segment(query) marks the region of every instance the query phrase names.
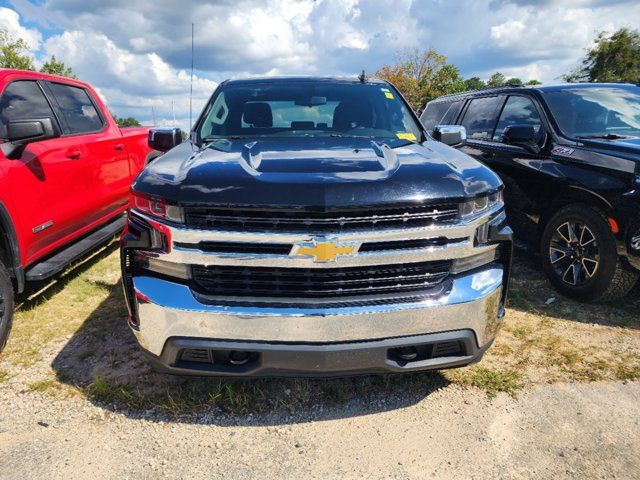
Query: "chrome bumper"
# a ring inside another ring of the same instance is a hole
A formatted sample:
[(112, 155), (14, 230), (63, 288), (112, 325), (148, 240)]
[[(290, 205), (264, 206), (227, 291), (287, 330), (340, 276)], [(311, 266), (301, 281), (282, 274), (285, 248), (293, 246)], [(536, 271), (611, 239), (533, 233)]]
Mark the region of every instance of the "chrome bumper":
[(296, 343), (315, 344), (357, 341), (369, 341), (465, 329), (473, 331), (479, 348), (492, 340), (500, 324), (504, 271), (501, 265), (491, 264), (483, 269), (455, 278), (448, 294), (420, 302), (319, 309), (236, 306), (217, 306), (199, 302), (187, 286), (150, 276), (140, 276), (132, 278), (139, 321), (133, 330), (141, 346), (153, 355), (160, 356), (166, 344), (172, 337), (289, 344)]

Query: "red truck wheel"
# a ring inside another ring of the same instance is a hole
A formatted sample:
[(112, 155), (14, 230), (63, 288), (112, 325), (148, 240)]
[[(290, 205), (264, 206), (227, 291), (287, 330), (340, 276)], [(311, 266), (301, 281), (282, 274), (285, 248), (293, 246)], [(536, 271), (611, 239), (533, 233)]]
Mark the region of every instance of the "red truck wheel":
[(12, 324), (14, 301), (14, 294), (12, 282), (4, 265), (0, 262), (0, 352), (4, 349), (11, 329)]

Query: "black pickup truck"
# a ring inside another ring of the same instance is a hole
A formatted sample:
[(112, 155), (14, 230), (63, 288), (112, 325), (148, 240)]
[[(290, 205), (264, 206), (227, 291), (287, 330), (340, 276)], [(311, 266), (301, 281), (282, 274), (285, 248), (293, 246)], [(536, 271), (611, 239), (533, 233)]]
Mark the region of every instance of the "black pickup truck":
[[(418, 119), (392, 84), (363, 78), (272, 78), (226, 81), (219, 85), (184, 144), (176, 131), (151, 131), (151, 148), (168, 151), (139, 175), (132, 188), (133, 199), (122, 243), (123, 280), (130, 313), (130, 326), (155, 365), (166, 372), (238, 376), (337, 375), (373, 372), (401, 372), (459, 366), (478, 361), (492, 341), (501, 322), (511, 259), (511, 232), (505, 222), (501, 181), (493, 172), (472, 158), (427, 136)], [(450, 131), (441, 137), (452, 144), (461, 141), (460, 132)]]
[(583, 300), (612, 300), (626, 295), (637, 281), (640, 269), (640, 88), (634, 85), (586, 83), (536, 87), (505, 87), (440, 97), (427, 105), (420, 119), (428, 130), (445, 128), (448, 123), (466, 128), (467, 141), (458, 148), (494, 169), (505, 183), (505, 199), (508, 219), (517, 237), (539, 249), (543, 267), (553, 284), (563, 293)]

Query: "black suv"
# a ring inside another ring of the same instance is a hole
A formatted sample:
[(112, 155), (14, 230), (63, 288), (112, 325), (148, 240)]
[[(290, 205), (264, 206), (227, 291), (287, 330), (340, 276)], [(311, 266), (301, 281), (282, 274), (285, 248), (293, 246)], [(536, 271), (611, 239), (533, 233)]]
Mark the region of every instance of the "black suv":
[(464, 126), (468, 138), (458, 148), (493, 168), (505, 183), (505, 202), (510, 223), (519, 239), (532, 243), (540, 249), (544, 270), (557, 288), (567, 295), (588, 300), (609, 300), (626, 295), (637, 281), (640, 259), (640, 88), (626, 84), (566, 84), (555, 86), (533, 87), (506, 87), (444, 96), (428, 103), (421, 117), (423, 124), (437, 138), (454, 125)]

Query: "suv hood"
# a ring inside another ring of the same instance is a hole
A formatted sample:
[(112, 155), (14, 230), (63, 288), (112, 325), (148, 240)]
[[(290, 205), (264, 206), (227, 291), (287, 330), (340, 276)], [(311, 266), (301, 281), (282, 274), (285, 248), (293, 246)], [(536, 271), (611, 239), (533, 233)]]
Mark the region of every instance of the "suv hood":
[(365, 138), (295, 138), (293, 139), (218, 140), (199, 148), (190, 142), (183, 143), (155, 161), (140, 174), (132, 186), (136, 191), (161, 197), (178, 204), (327, 207), (379, 205), (409, 202), (426, 202), (463, 199), (496, 189), (502, 182), (491, 170), (459, 151), (435, 141), (397, 146), (374, 142)]
[(630, 160), (640, 163), (640, 137), (628, 137), (630, 138), (612, 139), (580, 139), (580, 143), (592, 150), (597, 152)]

